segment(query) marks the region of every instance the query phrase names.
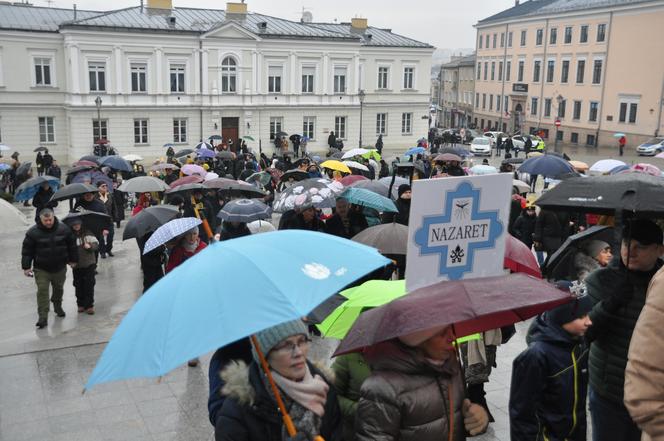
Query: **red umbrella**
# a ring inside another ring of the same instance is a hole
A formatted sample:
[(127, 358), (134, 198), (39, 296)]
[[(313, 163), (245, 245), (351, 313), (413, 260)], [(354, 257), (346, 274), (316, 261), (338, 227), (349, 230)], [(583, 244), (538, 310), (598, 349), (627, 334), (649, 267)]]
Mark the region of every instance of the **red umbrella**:
[(365, 181), (369, 179), (361, 175), (349, 175), (344, 177), (340, 180), (341, 184), (345, 187), (347, 187), (359, 181)]
[(539, 265), (531, 250), (522, 242), (513, 236), (508, 234), (507, 236), (504, 261), (503, 267), (517, 273), (523, 273), (531, 275), (538, 278), (542, 278)]
[(94, 162), (86, 160), (80, 160), (74, 163), (73, 162), (73, 167), (83, 166), (87, 167), (91, 167), (95, 168), (98, 167), (98, 164)]
[(205, 180), (205, 179), (198, 175), (193, 175), (189, 176), (185, 176), (178, 179), (171, 183), (169, 187), (174, 188), (180, 185), (186, 184), (201, 183)]
[(422, 332), (441, 330), (448, 326), (454, 326), (455, 334), (460, 337), (497, 328), (525, 320), (547, 310), (571, 301), (573, 297), (567, 292), (558, 289), (546, 282), (523, 274), (510, 274), (510, 275), (452, 281), (444, 281), (418, 289), (383, 306), (364, 312), (354, 324), (336, 351), (335, 355), (358, 351), (369, 346), (401, 336)]

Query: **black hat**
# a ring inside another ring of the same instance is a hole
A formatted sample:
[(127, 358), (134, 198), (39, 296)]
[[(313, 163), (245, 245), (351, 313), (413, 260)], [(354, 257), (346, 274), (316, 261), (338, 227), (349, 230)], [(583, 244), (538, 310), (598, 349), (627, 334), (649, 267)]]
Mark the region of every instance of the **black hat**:
[(579, 297), (568, 303), (557, 307), (552, 310), (546, 312), (546, 316), (549, 322), (560, 326), (573, 321), (586, 315), (591, 311), (594, 305), (589, 295), (583, 295), (585, 296)]
[(398, 197), (400, 198), (404, 192), (405, 193), (407, 191), (411, 191), (411, 186), (408, 184), (403, 184), (398, 187)]
[(635, 219), (627, 221), (623, 229), (622, 236), (623, 240), (634, 240), (643, 245), (651, 245), (653, 244), (662, 245), (664, 240), (664, 234), (659, 226), (653, 222), (647, 219)]

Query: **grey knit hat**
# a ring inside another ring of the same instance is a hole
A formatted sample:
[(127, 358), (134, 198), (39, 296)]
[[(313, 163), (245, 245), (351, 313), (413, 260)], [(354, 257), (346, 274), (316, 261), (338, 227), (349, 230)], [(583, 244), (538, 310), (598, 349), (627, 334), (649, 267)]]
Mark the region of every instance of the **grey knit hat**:
[(599, 255), (601, 251), (607, 248), (610, 248), (610, 245), (606, 242), (599, 240), (592, 240), (586, 243), (584, 247), (587, 255), (591, 257), (595, 258)]
[[(300, 320), (293, 320), (272, 327), (256, 333), (256, 339), (257, 339), (261, 349), (266, 358), (270, 351), (278, 344), (289, 337), (302, 334), (308, 336), (309, 334), (306, 325)], [(252, 347), (253, 358), (259, 363), (259, 359), (254, 347)]]

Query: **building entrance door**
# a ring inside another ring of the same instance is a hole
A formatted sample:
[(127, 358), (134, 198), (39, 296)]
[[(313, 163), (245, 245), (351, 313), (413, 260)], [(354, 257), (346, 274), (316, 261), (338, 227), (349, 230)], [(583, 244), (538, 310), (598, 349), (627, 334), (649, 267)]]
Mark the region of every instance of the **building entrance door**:
[(231, 148), (233, 152), (238, 151), (240, 146), (239, 135), (239, 117), (225, 117), (221, 119), (222, 130), (221, 134), (224, 143), (228, 143), (228, 140), (231, 139), (233, 143)]

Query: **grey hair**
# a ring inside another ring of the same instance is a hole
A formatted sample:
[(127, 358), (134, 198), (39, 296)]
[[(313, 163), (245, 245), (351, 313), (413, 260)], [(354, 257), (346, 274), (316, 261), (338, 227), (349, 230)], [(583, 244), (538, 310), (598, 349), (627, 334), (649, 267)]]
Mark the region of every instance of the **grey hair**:
[(42, 218), (40, 217), (48, 218), (54, 216), (54, 211), (50, 208), (43, 208), (39, 213), (39, 217)]

